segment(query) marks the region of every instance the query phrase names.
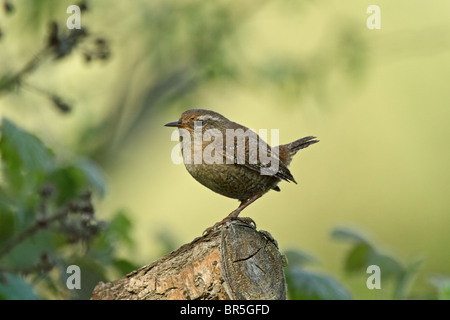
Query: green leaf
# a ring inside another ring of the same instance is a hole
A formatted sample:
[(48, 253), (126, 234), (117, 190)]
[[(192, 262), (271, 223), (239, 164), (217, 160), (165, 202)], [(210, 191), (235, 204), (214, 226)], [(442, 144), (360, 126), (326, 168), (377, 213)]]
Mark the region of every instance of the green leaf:
[(306, 264), (317, 263), (317, 259), (311, 255), (295, 249), (290, 249), (285, 251), (285, 253), (287, 260), (289, 266), (296, 266), (300, 267)]
[(9, 120), (3, 117), (1, 128), (1, 134), (0, 149), (5, 168), (7, 168), (15, 165), (12, 161), (19, 161), (22, 169), (28, 172), (48, 172), (54, 168), (54, 153), (48, 148), (35, 136), (19, 128)]
[(438, 298), (440, 300), (450, 300), (450, 282), (447, 283), (441, 287), (440, 288)]
[(131, 234), (132, 228), (132, 223), (125, 211), (121, 210), (122, 211), (118, 211), (108, 225), (106, 232), (113, 238), (117, 238), (130, 247), (134, 247), (134, 242)]
[(406, 270), (402, 271), (398, 277), (398, 281), (394, 292), (394, 299), (406, 299), (407, 297), (407, 293), (410, 288), (412, 283), (413, 283), (414, 279), (418, 272), (420, 267), (421, 267), (423, 261), (421, 260), (416, 260), (407, 267)]
[(357, 243), (363, 243), (368, 244), (368, 242), (366, 238), (356, 231), (345, 228), (336, 228), (332, 231), (331, 236), (337, 240), (342, 240)]
[(0, 144), (0, 150), (2, 162), (2, 186), (5, 186), (0, 191), (0, 208), (2, 212), (5, 210), (14, 212), (16, 221), (16, 229), (23, 229), (34, 217), (35, 209), (38, 199), (38, 189), (43, 182), (46, 175), (54, 169), (55, 162), (53, 152), (42, 143), (37, 137), (18, 127), (14, 123), (3, 117), (1, 124), (0, 131), (1, 135)]
[(350, 272), (356, 272), (365, 271), (368, 265), (370, 265), (369, 260), (372, 253), (372, 247), (365, 243), (357, 243), (351, 250), (347, 256), (344, 267), (345, 271)]
[(435, 275), (430, 279), (430, 283), (435, 287), (436, 287), (438, 291), (438, 296), (436, 297), (440, 300), (450, 300), (450, 278), (449, 276), (439, 275)]
[(18, 244), (4, 257), (2, 261), (11, 266), (16, 266), (20, 268), (23, 268), (38, 264), (41, 260), (41, 256), (45, 254), (54, 250), (54, 246), (53, 242), (52, 233), (46, 230), (35, 233), (33, 236), (27, 238)]
[(16, 224), (16, 221), (14, 213), (10, 210), (3, 208), (0, 204), (0, 247), (11, 237), (13, 236)]
[(383, 253), (378, 252), (375, 246), (369, 242), (366, 238), (359, 233), (352, 230), (341, 228), (335, 228), (332, 233), (333, 238), (350, 242), (354, 244), (347, 257), (345, 264), (345, 270), (351, 272), (364, 270), (370, 265), (378, 265), (383, 273), (384, 276), (392, 276), (397, 277), (401, 275), (403, 271), (403, 267), (399, 261), (392, 257)]
[(96, 189), (100, 195), (101, 196), (103, 197), (105, 193), (105, 182), (102, 171), (100, 169), (95, 163), (87, 159), (82, 160), (76, 164), (76, 167), (80, 169), (85, 175), (88, 181), (92, 186), (92, 187)]
[(287, 277), (287, 283), (289, 290), (289, 295), (291, 299), (300, 300), (347, 300), (352, 298), (350, 294), (343, 286), (330, 276), (306, 271), (298, 267), (288, 268)]
[(57, 190), (57, 203), (61, 205), (68, 201), (70, 199), (72, 199), (79, 195), (80, 192), (84, 191), (87, 187), (87, 180), (84, 173), (77, 167), (69, 165), (71, 166), (62, 167), (55, 170), (52, 174), (48, 176), (48, 182), (53, 183)]
[(4, 193), (10, 201), (10, 205), (14, 206), (17, 217), (19, 228), (24, 226), (31, 217), (37, 196), (36, 190), (43, 181), (46, 174), (54, 169), (54, 156), (51, 150), (46, 147), (37, 137), (21, 129), (5, 118), (2, 121), (0, 131), (1, 135), (0, 146), (0, 150), (2, 161), (3, 182), (8, 187), (4, 191)]
[(12, 274), (6, 273), (1, 275), (0, 276), (0, 300), (38, 300), (38, 298), (33, 291), (31, 286), (19, 276)]
[(110, 263), (114, 252), (120, 246), (125, 245), (131, 251), (134, 247), (134, 242), (132, 236), (132, 224), (125, 211), (121, 210), (116, 213), (103, 231), (95, 239), (92, 244), (92, 249), (91, 253), (95, 255), (96, 259), (100, 260), (105, 263)]
[(66, 284), (67, 280), (71, 273), (67, 273), (67, 266), (71, 265), (75, 265), (79, 267), (81, 272), (81, 290), (68, 290), (71, 296), (71, 300), (87, 300), (91, 298), (94, 287), (101, 281), (106, 281), (107, 277), (106, 273), (107, 265), (106, 265), (100, 261), (84, 256), (78, 256), (64, 261), (65, 265), (60, 271), (60, 276), (62, 280), (63, 284)]
[(390, 277), (398, 278), (402, 276), (404, 269), (401, 263), (394, 258), (385, 254), (380, 253), (374, 250), (373, 250), (369, 258), (368, 265), (377, 265), (379, 266), (383, 276), (382, 275), (383, 279)]
[(405, 270), (405, 269), (400, 261), (391, 255), (379, 252), (374, 245), (369, 242), (366, 238), (359, 233), (348, 229), (336, 228), (332, 233), (333, 238), (347, 241), (352, 243), (353, 245), (346, 258), (345, 265), (345, 271), (350, 273), (365, 272), (366, 268), (371, 265), (375, 265), (379, 267), (381, 271), (383, 281), (390, 278), (395, 280), (396, 285), (394, 291), (394, 298), (399, 299), (404, 299), (407, 295), (407, 291), (410, 286), (412, 279), (416, 273), (421, 263), (419, 260), (415, 262)]

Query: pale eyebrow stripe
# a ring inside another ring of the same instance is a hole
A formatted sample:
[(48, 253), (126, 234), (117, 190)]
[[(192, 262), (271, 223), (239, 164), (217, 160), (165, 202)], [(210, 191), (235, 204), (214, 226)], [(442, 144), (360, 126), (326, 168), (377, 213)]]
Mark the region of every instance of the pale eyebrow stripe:
[(203, 115), (199, 117), (198, 116), (198, 120), (213, 120), (217, 121), (221, 119), (220, 118), (209, 115)]

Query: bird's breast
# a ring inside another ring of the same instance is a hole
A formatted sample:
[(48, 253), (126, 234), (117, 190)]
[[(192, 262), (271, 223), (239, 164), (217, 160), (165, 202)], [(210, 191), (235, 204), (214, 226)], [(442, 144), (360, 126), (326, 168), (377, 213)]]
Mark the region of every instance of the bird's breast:
[(213, 191), (222, 195), (242, 201), (245, 201), (260, 191), (266, 192), (276, 186), (280, 180), (273, 176), (266, 176), (261, 174), (242, 165), (234, 164), (185, 164), (187, 170), (196, 180)]

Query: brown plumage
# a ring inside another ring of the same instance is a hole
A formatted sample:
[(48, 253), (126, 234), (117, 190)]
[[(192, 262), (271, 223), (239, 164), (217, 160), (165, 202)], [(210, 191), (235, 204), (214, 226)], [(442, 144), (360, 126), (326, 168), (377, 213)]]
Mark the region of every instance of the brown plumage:
[[(246, 127), (231, 121), (215, 111), (199, 109), (192, 109), (184, 112), (178, 121), (166, 124), (166, 126), (179, 128), (184, 162), (187, 170), (196, 180), (213, 191), (228, 197), (237, 199), (241, 201), (240, 206), (212, 228), (208, 228), (206, 232), (233, 219), (237, 219), (240, 212), (246, 207), (271, 189), (280, 191), (278, 185), (281, 180), (296, 182), (288, 168), (294, 155), (300, 150), (318, 142), (315, 137), (309, 136), (284, 145), (272, 148), (255, 133)], [(199, 156), (199, 150), (202, 157), (201, 162), (194, 157)], [(236, 134), (236, 138), (229, 134)], [(253, 221), (248, 218), (244, 221)], [(199, 143), (200, 137), (204, 139)]]

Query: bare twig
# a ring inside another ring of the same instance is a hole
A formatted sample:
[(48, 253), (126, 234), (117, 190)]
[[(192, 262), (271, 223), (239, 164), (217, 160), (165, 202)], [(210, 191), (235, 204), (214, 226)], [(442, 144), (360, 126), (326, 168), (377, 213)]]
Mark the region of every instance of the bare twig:
[(59, 213), (54, 216), (47, 218), (39, 219), (31, 226), (23, 231), (5, 245), (0, 251), (0, 259), (11, 251), (15, 247), (29, 237), (33, 235), (39, 231), (48, 227), (49, 225), (66, 217), (69, 212), (68, 208), (63, 208)]

